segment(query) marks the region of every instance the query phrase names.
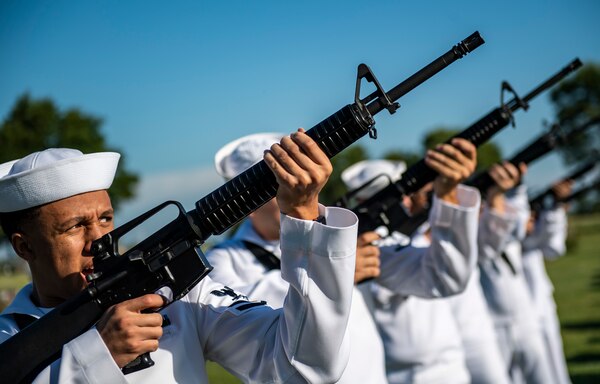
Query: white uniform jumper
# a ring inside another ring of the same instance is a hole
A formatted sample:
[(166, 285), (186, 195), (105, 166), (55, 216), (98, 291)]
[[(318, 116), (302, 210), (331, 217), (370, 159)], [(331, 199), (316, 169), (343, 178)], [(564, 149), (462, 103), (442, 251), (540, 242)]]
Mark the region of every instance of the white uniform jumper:
[(375, 318), (385, 346), (387, 376), (390, 383), (466, 383), (470, 381), (457, 325), (446, 297), (463, 291), (475, 266), (477, 255), (476, 236), (480, 197), (477, 190), (459, 185), (459, 205), (449, 204), (434, 197), (429, 220), (431, 224), (431, 241), (422, 237), (413, 238), (410, 245), (402, 248), (395, 245), (381, 245), (381, 274), (374, 286)]
[(539, 383), (552, 383), (548, 362), (545, 356), (540, 327), (524, 277), (520, 240), (523, 238), (528, 212), (525, 208), (516, 208), (518, 200), (524, 200), (522, 191), (511, 203), (507, 200), (507, 213), (500, 215), (486, 208), (482, 214), (479, 229), (479, 260), (481, 285), (494, 322), (499, 345), (504, 361), (506, 370), (514, 382)]
[[(232, 239), (218, 245), (207, 253), (207, 257), (214, 268), (210, 275), (213, 279), (244, 293), (250, 298), (266, 300), (268, 305), (274, 308), (279, 308), (285, 304), (289, 285), (286, 278), (286, 271), (277, 269), (268, 270), (241, 241), (247, 241), (260, 246), (278, 257), (281, 253), (278, 241), (267, 242), (258, 235), (253, 228), (250, 220), (245, 220)], [(350, 317), (348, 321), (347, 340), (350, 344), (350, 355), (347, 367), (338, 383), (385, 383), (384, 353), (382, 344), (372, 317), (360, 290), (353, 288)], [(315, 349), (319, 349), (322, 341), (304, 333), (301, 338), (308, 344), (313, 343)], [(311, 267), (311, 273), (319, 275), (320, 279), (324, 280), (328, 279), (329, 271), (321, 268)], [(352, 246), (356, 249), (356, 237), (345, 245)], [(328, 250), (330, 246), (322, 244), (323, 250)], [(331, 224), (330, 217), (326, 217), (327, 225)], [(324, 382), (322, 378), (313, 382)]]
[[(204, 279), (184, 297), (164, 309), (161, 313), (168, 316), (172, 324), (165, 327), (158, 351), (151, 353), (155, 366), (124, 376), (111, 357), (97, 330), (93, 328), (65, 345), (62, 352), (62, 357), (39, 375), (36, 382), (74, 383), (208, 383), (204, 360), (213, 360), (244, 381), (252, 383), (303, 382), (329, 382), (337, 380), (346, 366), (350, 346), (344, 336), (351, 305), (357, 233), (357, 217), (352, 213), (344, 209), (331, 208), (326, 211), (328, 225), (282, 216), (281, 222), (282, 274), (290, 288), (282, 309), (275, 310), (265, 305), (249, 302), (242, 296), (208, 278)], [(30, 300), (32, 287), (27, 285), (0, 317), (0, 337), (4, 340), (19, 331), (10, 313), (23, 313), (39, 317), (48, 311), (34, 305)]]
[(464, 292), (448, 298), (461, 338), (467, 365), (471, 378), (471, 384), (509, 384), (510, 380), (501, 355), (494, 326), (481, 286), (479, 269), (475, 268)]
[(567, 232), (567, 219), (565, 210), (561, 208), (542, 211), (536, 222), (534, 232), (525, 238), (523, 242), (523, 263), (526, 280), (532, 296), (534, 304), (538, 314), (543, 334), (546, 349), (556, 382), (561, 384), (570, 383), (567, 367), (564, 354), (559, 321), (553, 296), (554, 288), (546, 272), (544, 259), (556, 259), (565, 253), (566, 249), (565, 244)]

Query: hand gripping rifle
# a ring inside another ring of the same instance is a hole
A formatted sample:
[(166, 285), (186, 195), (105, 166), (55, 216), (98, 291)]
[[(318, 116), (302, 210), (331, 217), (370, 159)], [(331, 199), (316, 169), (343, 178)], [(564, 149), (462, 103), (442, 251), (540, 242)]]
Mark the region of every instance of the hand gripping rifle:
[[(359, 218), (359, 233), (373, 230), (381, 226), (387, 227), (390, 233), (396, 231), (409, 235), (421, 224), (427, 220), (428, 213), (424, 213), (418, 217), (411, 217), (402, 204), (402, 196), (414, 193), (436, 178), (437, 172), (429, 168), (423, 159), (411, 167), (403, 174), (401, 179), (387, 186), (365, 201), (352, 208)], [(545, 90), (556, 84), (567, 75), (581, 66), (580, 59), (575, 59), (564, 68), (533, 90), (523, 98), (519, 98), (517, 94), (507, 82), (502, 82), (500, 106), (494, 109), (469, 127), (446, 142), (450, 142), (454, 138), (463, 138), (478, 146), (484, 143), (510, 123), (514, 124), (513, 113), (521, 108), (528, 109), (528, 102)], [(505, 91), (513, 94), (514, 98), (507, 103), (503, 103)], [(343, 198), (338, 201), (338, 205), (345, 205), (348, 198)], [(358, 188), (362, 189), (372, 182), (372, 180)], [(353, 195), (356, 191), (348, 192)]]
[[(0, 345), (0, 375), (3, 381), (14, 383), (30, 381), (60, 355), (63, 345), (91, 328), (111, 305), (168, 287), (172, 291), (173, 301), (181, 298), (212, 270), (198, 247), (212, 235), (221, 234), (275, 196), (278, 186), (274, 175), (263, 160), (196, 202), (194, 210), (186, 212), (179, 202), (167, 201), (93, 242), (92, 246), (94, 273), (90, 275), (88, 287), (75, 297), (65, 302)], [(306, 132), (330, 158), (366, 134), (376, 138), (373, 116), (385, 108), (392, 114), (399, 106), (395, 101), (458, 59), (485, 43), (477, 31), (386, 93), (366, 64), (359, 64), (354, 103), (347, 105)], [(179, 212), (178, 217), (123, 254), (119, 254), (119, 238), (167, 207), (175, 207)], [(360, 100), (360, 84), (363, 79), (373, 83), (378, 90)], [(148, 354), (140, 356), (136, 366), (123, 372), (126, 373), (147, 367), (153, 364)]]
[[(543, 135), (529, 145), (512, 158), (507, 161), (516, 165), (522, 162), (528, 164), (548, 153), (559, 145), (569, 142), (574, 137), (595, 124), (599, 123), (600, 119), (593, 120), (564, 134), (556, 124), (550, 132)], [(426, 209), (404, 221), (397, 229), (400, 232), (410, 236), (429, 218), (429, 209)], [(482, 195), (485, 196), (488, 188), (494, 185), (494, 181), (486, 171), (477, 175), (466, 181), (467, 185), (477, 187)]]
[[(554, 192), (554, 183), (553, 185), (537, 195), (529, 201), (530, 206), (533, 211), (540, 211), (548, 207), (548, 203), (552, 206), (565, 199), (558, 199)], [(595, 169), (598, 163), (598, 154), (595, 154), (593, 158), (585, 163), (579, 166), (568, 175), (562, 178), (559, 182), (563, 182), (571, 180), (574, 181), (582, 177)], [(570, 196), (565, 198), (570, 198)]]
[(555, 203), (568, 203), (583, 196), (589, 192), (593, 190), (598, 190), (600, 187), (600, 178), (599, 178), (592, 182), (587, 185), (580, 188), (576, 191), (575, 191), (568, 196), (564, 198), (555, 200)]

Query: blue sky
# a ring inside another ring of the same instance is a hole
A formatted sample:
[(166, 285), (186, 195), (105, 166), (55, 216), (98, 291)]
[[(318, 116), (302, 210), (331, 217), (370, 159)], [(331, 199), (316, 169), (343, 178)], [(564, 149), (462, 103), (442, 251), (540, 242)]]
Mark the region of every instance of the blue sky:
[[(360, 139), (373, 158), (395, 148), (417, 150), (426, 131), (440, 125), (464, 128), (499, 104), (500, 81), (507, 80), (523, 95), (578, 56), (585, 62), (600, 61), (600, 1), (437, 1), (419, 2), (397, 1), (174, 1), (32, 1), (2, 0), (0, 6), (0, 114), (4, 119), (18, 96), (28, 91), (34, 98), (51, 97), (62, 110), (75, 107), (104, 119), (102, 130), (109, 144), (126, 153), (127, 167), (143, 176), (137, 199), (123, 207), (121, 218), (129, 219), (165, 199), (179, 200), (190, 210), (193, 203), (222, 183), (213, 170), (213, 154), (223, 145), (239, 136), (262, 131), (290, 132), (301, 126), (309, 128), (353, 100), (357, 64), (364, 62), (372, 68), (384, 88), (390, 89), (477, 29), (487, 43), (399, 100), (402, 107), (393, 117), (381, 112), (376, 118), (380, 139)], [(529, 112), (517, 112), (517, 129), (505, 129), (495, 140), (508, 156), (544, 130), (542, 121), (554, 119), (547, 92), (533, 101)], [(533, 165), (527, 180), (536, 188), (559, 177), (563, 170), (559, 158), (551, 157)]]

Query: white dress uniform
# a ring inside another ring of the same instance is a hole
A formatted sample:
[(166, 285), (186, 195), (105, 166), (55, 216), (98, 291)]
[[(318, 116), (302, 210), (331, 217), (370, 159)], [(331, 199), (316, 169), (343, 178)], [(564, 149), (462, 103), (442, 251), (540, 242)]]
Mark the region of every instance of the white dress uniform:
[(494, 326), (481, 286), (479, 269), (475, 268), (464, 292), (448, 298), (461, 338), (467, 365), (471, 378), (471, 384), (506, 384), (511, 383), (501, 355)]
[(458, 186), (459, 206), (434, 198), (429, 220), (432, 226), (430, 241), (422, 236), (413, 238), (410, 245), (400, 248), (396, 245), (381, 245), (381, 274), (374, 285), (375, 318), (385, 346), (387, 376), (390, 383), (466, 383), (470, 381), (458, 328), (446, 297), (463, 291), (475, 266), (477, 255), (476, 237), (480, 197), (478, 191), (468, 187)]
[[(266, 300), (267, 304), (275, 308), (279, 308), (285, 305), (287, 292), (290, 288), (285, 275), (287, 271), (276, 269), (268, 270), (243, 243), (244, 240), (257, 245), (279, 258), (281, 254), (279, 241), (266, 241), (256, 233), (250, 220), (245, 220), (231, 240), (226, 241), (207, 252), (207, 258), (214, 268), (210, 276), (215, 280), (246, 294), (249, 298)], [(361, 291), (355, 287), (353, 291), (350, 315), (348, 322), (347, 339), (350, 344), (350, 355), (347, 367), (338, 383), (385, 383), (384, 353), (382, 344), (371, 314), (365, 302)], [(313, 342), (315, 350), (319, 348), (320, 341), (308, 335), (304, 334), (300, 336), (309, 344)], [(322, 279), (327, 279), (326, 271), (312, 268), (312, 274), (323, 274)], [(348, 243), (356, 248), (356, 237)], [(331, 219), (326, 218), (328, 226)]]
[[(328, 225), (281, 216), (282, 275), (290, 286), (282, 309), (275, 310), (259, 302), (250, 302), (243, 296), (206, 277), (185, 296), (160, 312), (169, 318), (171, 324), (165, 327), (158, 351), (151, 353), (155, 366), (124, 376), (111, 357), (97, 330), (93, 328), (65, 345), (60, 358), (37, 377), (36, 382), (79, 383), (206, 383), (205, 360), (216, 361), (245, 382), (255, 383), (300, 382), (335, 382), (346, 367), (350, 345), (345, 337), (351, 301), (354, 274), (357, 230), (357, 218), (352, 212), (338, 208), (319, 208), (327, 217)], [(19, 331), (10, 313), (23, 313), (39, 317), (49, 311), (35, 306), (30, 300), (32, 287), (27, 285), (0, 317), (0, 337), (5, 340)]]
[(560, 207), (550, 210), (542, 211), (535, 224), (534, 232), (527, 236), (523, 242), (523, 263), (526, 280), (533, 299), (534, 305), (537, 310), (544, 338), (545, 348), (548, 355), (552, 370), (552, 375), (556, 378), (556, 382), (561, 384), (570, 383), (567, 366), (565, 359), (560, 331), (560, 325), (553, 296), (554, 288), (546, 272), (544, 259), (555, 259), (564, 254), (566, 250), (565, 244), (567, 232), (567, 221), (565, 209)]
[(499, 345), (507, 371), (514, 382), (539, 383), (553, 383), (545, 353), (536, 313), (524, 278), (520, 240), (524, 234), (528, 212), (524, 213), (524, 208), (516, 208), (524, 200), (522, 190), (512, 202), (507, 199), (506, 213), (501, 216), (485, 208), (481, 217), (479, 229), (479, 260), (481, 285), (494, 323)]

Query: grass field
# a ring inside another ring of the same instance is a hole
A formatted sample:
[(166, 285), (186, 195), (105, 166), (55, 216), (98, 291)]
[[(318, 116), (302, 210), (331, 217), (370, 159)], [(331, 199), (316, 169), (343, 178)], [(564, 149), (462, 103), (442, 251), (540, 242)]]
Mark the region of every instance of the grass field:
[[(570, 232), (567, 255), (555, 261), (547, 263), (548, 273), (555, 286), (555, 299), (557, 303), (567, 361), (573, 384), (600, 383), (600, 214), (595, 216), (570, 217)], [(210, 383), (226, 384), (241, 383), (215, 363), (208, 362), (207, 367)], [(25, 275), (13, 277), (0, 276), (0, 290), (9, 288), (20, 287), (28, 280)]]
[(581, 217), (572, 217), (570, 221), (570, 238), (568, 251), (566, 256), (555, 261), (547, 263), (547, 271), (555, 287), (555, 298), (558, 308), (564, 345), (569, 371), (574, 384), (586, 383), (600, 383), (600, 215)]

